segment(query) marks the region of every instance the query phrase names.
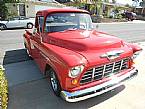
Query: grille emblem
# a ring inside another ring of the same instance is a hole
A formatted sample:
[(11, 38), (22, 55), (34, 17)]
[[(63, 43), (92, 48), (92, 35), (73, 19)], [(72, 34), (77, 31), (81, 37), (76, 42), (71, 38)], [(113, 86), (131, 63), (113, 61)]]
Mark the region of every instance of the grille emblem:
[(111, 61), (119, 57), (120, 55), (121, 54), (125, 51), (123, 50), (113, 50), (115, 51), (106, 52), (106, 53), (101, 55), (100, 57), (102, 58), (106, 58), (110, 61)]

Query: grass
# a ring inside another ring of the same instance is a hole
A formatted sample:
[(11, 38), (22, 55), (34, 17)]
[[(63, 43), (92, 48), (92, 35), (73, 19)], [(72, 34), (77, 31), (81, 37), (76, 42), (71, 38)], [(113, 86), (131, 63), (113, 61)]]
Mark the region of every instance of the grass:
[(4, 69), (0, 64), (0, 109), (2, 108), (3, 109), (7, 109), (8, 99), (8, 83), (5, 77)]

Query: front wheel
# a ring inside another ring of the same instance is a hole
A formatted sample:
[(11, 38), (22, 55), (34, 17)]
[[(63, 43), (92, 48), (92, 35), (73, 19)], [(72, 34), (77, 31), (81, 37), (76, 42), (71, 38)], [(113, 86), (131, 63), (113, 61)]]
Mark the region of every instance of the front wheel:
[(7, 28), (5, 24), (0, 24), (0, 30), (5, 30)]
[(59, 81), (55, 72), (53, 69), (49, 69), (51, 70), (47, 70), (46, 73), (49, 74), (50, 80), (50, 82), (52, 89), (56, 96), (60, 96), (61, 88)]
[(32, 29), (33, 28), (33, 24), (32, 23), (28, 23), (27, 25), (27, 29)]

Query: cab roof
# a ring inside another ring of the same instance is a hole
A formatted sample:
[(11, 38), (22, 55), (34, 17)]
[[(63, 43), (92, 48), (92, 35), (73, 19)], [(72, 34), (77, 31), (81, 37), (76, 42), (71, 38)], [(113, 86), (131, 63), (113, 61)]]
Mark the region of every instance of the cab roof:
[(50, 9), (38, 11), (36, 15), (40, 16), (39, 15), (45, 16), (51, 13), (60, 13), (63, 12), (61, 13), (65, 12), (67, 13), (68, 12), (81, 13), (85, 13), (89, 14), (89, 12), (85, 10), (78, 9), (70, 8), (52, 8)]

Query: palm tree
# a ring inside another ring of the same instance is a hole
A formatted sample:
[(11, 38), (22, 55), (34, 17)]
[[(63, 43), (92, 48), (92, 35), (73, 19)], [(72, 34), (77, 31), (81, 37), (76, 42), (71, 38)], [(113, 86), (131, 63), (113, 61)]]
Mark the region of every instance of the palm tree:
[(96, 10), (98, 15), (101, 15), (102, 13), (102, 4), (103, 0), (92, 0), (93, 5), (94, 3), (94, 8), (91, 8)]

